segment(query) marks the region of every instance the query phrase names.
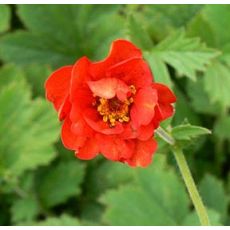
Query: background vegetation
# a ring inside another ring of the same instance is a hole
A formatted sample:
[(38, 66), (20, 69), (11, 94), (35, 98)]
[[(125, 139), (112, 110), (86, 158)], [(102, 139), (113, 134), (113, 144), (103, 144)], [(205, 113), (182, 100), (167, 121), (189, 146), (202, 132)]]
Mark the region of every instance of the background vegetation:
[(213, 225), (230, 225), (229, 209), (230, 187), (229, 161), (230, 157), (230, 118), (229, 114), (230, 100), (230, 35), (229, 31), (230, 5), (85, 5), (0, 5), (0, 171), (0, 225), (199, 225), (198, 219), (194, 211), (178, 171), (174, 158), (163, 142), (159, 140), (159, 148), (150, 167), (145, 169), (133, 169), (123, 164), (106, 161), (102, 157), (86, 162), (75, 159), (73, 152), (64, 149), (59, 139), (60, 125), (51, 105), (44, 98), (44, 81), (55, 68), (75, 62), (79, 57), (86, 55), (92, 60), (99, 60), (107, 55), (110, 43), (117, 38), (128, 38), (144, 51), (144, 55), (151, 67), (156, 81), (166, 83), (175, 91), (178, 98), (175, 117), (171, 120), (164, 123), (165, 127), (190, 123), (212, 129), (212, 134), (194, 139), (192, 134), (181, 135), (182, 139), (191, 139), (190, 144), (185, 146), (185, 153), (201, 194), (206, 205)]

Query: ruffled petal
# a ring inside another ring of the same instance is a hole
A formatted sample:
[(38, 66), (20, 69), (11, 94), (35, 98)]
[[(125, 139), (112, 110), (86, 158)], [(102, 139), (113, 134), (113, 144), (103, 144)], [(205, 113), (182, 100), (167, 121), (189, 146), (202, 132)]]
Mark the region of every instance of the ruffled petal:
[(140, 49), (139, 49), (134, 45), (130, 42), (126, 40), (120, 40), (117, 40), (112, 43), (111, 48), (109, 54), (106, 59), (103, 60), (98, 62), (92, 63), (90, 66), (90, 72), (93, 77), (94, 80), (99, 79), (104, 77), (105, 75), (106, 70), (110, 67), (128, 59), (133, 58), (142, 58), (142, 53)]
[(152, 87), (157, 90), (158, 98), (158, 110), (161, 117), (160, 121), (161, 120), (164, 120), (173, 115), (174, 111), (174, 109), (172, 105), (170, 104), (176, 102), (176, 97), (172, 91), (166, 86), (162, 84), (158, 83), (154, 83), (153, 82)]
[(102, 98), (110, 99), (116, 96), (117, 96), (119, 100), (123, 101), (128, 98), (127, 97), (128, 93), (130, 93), (130, 88), (122, 81), (116, 78), (104, 78), (97, 81), (89, 81), (87, 82), (89, 87), (93, 93), (95, 95)]
[(83, 146), (87, 138), (85, 137), (74, 134), (71, 129), (72, 123), (68, 117), (67, 117), (64, 121), (62, 128), (61, 137), (63, 144), (67, 149), (73, 150), (77, 150), (78, 148)]
[(115, 77), (123, 81), (128, 85), (133, 85), (137, 88), (142, 88), (151, 85), (153, 80), (153, 76), (150, 69), (148, 65), (143, 59), (139, 58), (135, 58), (127, 60), (126, 61), (113, 66), (107, 70), (106, 75), (108, 77)]
[(72, 68), (74, 68), (71, 66), (65, 66), (61, 68), (52, 73), (49, 77), (45, 83), (46, 94), (46, 98), (53, 103), (56, 110), (61, 114), (61, 112), (60, 110), (68, 97), (69, 93), (71, 77)]
[(100, 150), (101, 154), (105, 156), (107, 159), (115, 161), (124, 161), (124, 159), (127, 159), (131, 157), (133, 153), (134, 147), (134, 142), (132, 141), (126, 141), (120, 138), (115, 135), (98, 135), (97, 137), (100, 148)]
[(138, 91), (136, 96), (135, 96), (133, 105), (131, 109), (130, 116), (131, 114), (131, 120), (133, 124), (133, 126), (137, 128), (142, 125), (147, 125), (150, 123), (154, 116), (155, 111), (155, 107), (157, 104), (157, 94), (156, 90), (155, 90), (150, 87), (147, 87), (143, 88)]
[(99, 151), (99, 147), (96, 139), (94, 138), (90, 138), (89, 140), (88, 138), (83, 147), (79, 148), (79, 150), (75, 152), (75, 156), (80, 159), (85, 160), (89, 160), (94, 158), (98, 155)]
[(157, 90), (158, 94), (158, 101), (161, 103), (172, 103), (176, 102), (176, 97), (172, 91), (166, 86), (162, 84), (158, 83), (152, 83), (152, 87)]
[(89, 88), (88, 87), (86, 83), (86, 82), (90, 80), (89, 70), (89, 66), (90, 62), (87, 57), (82, 57), (77, 61), (73, 67), (72, 74), (71, 85), (70, 92), (70, 96), (71, 102), (74, 102), (78, 96), (78, 93), (79, 89)]
[(121, 123), (120, 122), (116, 122), (114, 127), (110, 127), (107, 123), (102, 120), (102, 118), (95, 109), (86, 109), (88, 110), (84, 111), (84, 118), (86, 122), (91, 128), (97, 132), (108, 135), (114, 134), (118, 134), (122, 133), (124, 129)]
[(152, 157), (157, 148), (157, 143), (154, 139), (150, 138), (149, 140), (145, 141), (137, 141), (136, 144), (133, 156), (128, 161), (127, 159), (127, 163), (131, 166), (136, 167), (138, 166), (143, 167), (147, 167), (152, 161)]

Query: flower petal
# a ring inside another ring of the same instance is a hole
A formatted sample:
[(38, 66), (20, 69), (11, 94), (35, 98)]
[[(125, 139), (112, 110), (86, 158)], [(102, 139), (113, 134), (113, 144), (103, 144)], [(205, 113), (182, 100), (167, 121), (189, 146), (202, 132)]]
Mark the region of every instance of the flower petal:
[(151, 85), (153, 80), (153, 76), (150, 69), (148, 65), (143, 59), (138, 58), (134, 58), (132, 59), (126, 60), (126, 61), (113, 66), (107, 70), (106, 75), (108, 77), (115, 77), (123, 81), (128, 85), (133, 85), (137, 88), (140, 88), (145, 87)]
[(86, 109), (88, 110), (84, 111), (84, 118), (86, 122), (91, 128), (97, 132), (108, 135), (114, 134), (118, 134), (122, 133), (124, 129), (121, 123), (117, 121), (114, 127), (110, 127), (107, 123), (102, 120), (102, 118), (95, 109)]
[(73, 133), (71, 129), (72, 123), (68, 117), (64, 120), (64, 122), (62, 128), (61, 137), (63, 144), (66, 148), (72, 150), (76, 150), (80, 147), (83, 146), (86, 140), (86, 137), (80, 136)]
[(141, 125), (148, 125), (151, 121), (154, 116), (155, 107), (157, 104), (157, 94), (156, 90), (155, 90), (150, 87), (147, 87), (143, 88), (138, 91), (136, 96), (135, 96), (133, 105), (131, 109), (130, 116), (131, 114), (131, 119), (133, 126), (137, 128)]
[(69, 92), (71, 78), (72, 66), (65, 66), (61, 68), (52, 73), (49, 77), (45, 83), (46, 94), (46, 98), (53, 103), (56, 110), (60, 113), (61, 113), (60, 108), (62, 107), (66, 100), (68, 96)]
[(70, 91), (70, 96), (71, 102), (73, 102), (75, 101), (78, 94), (79, 89), (84, 89), (84, 87), (87, 87), (88, 89), (86, 82), (91, 79), (88, 71), (89, 69), (89, 65), (90, 63), (87, 57), (82, 57), (74, 64), (72, 72), (71, 86)]
[(143, 167), (147, 167), (152, 161), (152, 157), (157, 147), (157, 143), (154, 139), (150, 138), (149, 140), (145, 141), (137, 141), (136, 144), (135, 151), (134, 149), (134, 154), (131, 159), (130, 159), (126, 162), (131, 166), (136, 167), (138, 166)]
[(161, 120), (164, 120), (173, 115), (174, 111), (174, 107), (170, 104), (173, 103), (176, 101), (176, 97), (172, 91), (166, 86), (162, 84), (158, 83), (154, 83), (153, 82), (152, 87), (157, 90), (158, 96), (158, 110), (160, 114), (161, 118)]
[(80, 159), (85, 160), (89, 160), (94, 158), (98, 155), (99, 151), (99, 147), (97, 142), (95, 138), (92, 138), (88, 139), (85, 143), (83, 147), (79, 148), (79, 150), (75, 152), (75, 156), (79, 158)]
[(152, 87), (157, 90), (158, 94), (158, 101), (161, 103), (172, 103), (176, 102), (176, 97), (172, 91), (166, 86), (162, 84), (158, 83), (154, 83), (153, 82)]
[(98, 135), (97, 137), (100, 148), (100, 152), (108, 159), (115, 161), (122, 161), (131, 157), (134, 149), (134, 142), (132, 141), (126, 141), (120, 138), (115, 135)]
[(95, 80), (103, 78), (105, 75), (106, 69), (125, 60), (132, 58), (142, 58), (142, 53), (140, 49), (139, 49), (129, 41), (120, 39), (113, 42), (108, 56), (104, 60), (90, 64), (90, 72)]
[(119, 100), (123, 101), (127, 98), (127, 94), (130, 92), (130, 88), (122, 81), (118, 79), (114, 78), (104, 78), (97, 81), (89, 81), (87, 82), (89, 87), (94, 94), (95, 95), (103, 98), (110, 99), (116, 96), (117, 96)]

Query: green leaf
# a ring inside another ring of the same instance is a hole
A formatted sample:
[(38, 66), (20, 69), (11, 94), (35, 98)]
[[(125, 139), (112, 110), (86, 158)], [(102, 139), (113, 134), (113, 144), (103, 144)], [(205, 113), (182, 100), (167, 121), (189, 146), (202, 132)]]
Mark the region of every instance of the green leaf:
[(135, 44), (139, 47), (145, 50), (151, 50), (153, 47), (153, 43), (151, 39), (151, 38), (147, 32), (143, 27), (143, 24), (138, 22), (136, 18), (132, 15), (128, 17), (128, 27), (127, 25), (128, 33), (130, 38), (134, 43)]
[(45, 90), (44, 85), (47, 78), (48, 78), (51, 73), (51, 68), (50, 68), (46, 65), (42, 65), (32, 64), (27, 66), (23, 69), (25, 73), (26, 78), (32, 87), (32, 91), (34, 96), (40, 96), (44, 97), (45, 95)]
[(21, 225), (34, 226), (79, 226), (81, 225), (80, 220), (68, 214), (62, 214), (61, 216), (53, 217), (47, 217), (45, 220), (37, 222), (22, 222)]
[(34, 7), (31, 5), (18, 5), (18, 14), (24, 24), (28, 28), (29, 32), (20, 31), (3, 36), (0, 40), (0, 55), (4, 61), (13, 62), (22, 65), (26, 65), (31, 63), (42, 64), (49, 64), (55, 67), (67, 64), (71, 64), (80, 57), (86, 55), (92, 58), (102, 58), (108, 51), (109, 44), (117, 37), (122, 37), (123, 33), (122, 29), (124, 26), (123, 20), (118, 13), (120, 6), (116, 5), (107, 6), (103, 5), (48, 5), (38, 5)]
[(64, 161), (52, 167), (47, 168), (47, 170), (40, 177), (40, 182), (38, 185), (38, 191), (40, 199), (44, 206), (51, 207), (65, 202), (70, 197), (79, 195), (81, 191), (80, 188), (80, 184), (82, 183), (84, 176), (84, 168), (82, 164), (75, 159), (72, 161)]
[(208, 68), (204, 76), (204, 88), (208, 95), (212, 103), (219, 103), (221, 104), (223, 108), (229, 107), (230, 105), (230, 90), (229, 92), (230, 86), (230, 67), (228, 67), (224, 65), (219, 62), (215, 62)]
[(106, 210), (103, 218), (106, 224), (113, 225), (130, 225), (134, 226), (139, 225), (149, 226), (156, 225), (180, 225), (189, 211), (189, 200), (184, 187), (180, 179), (172, 170), (168, 170), (164, 167), (156, 167), (159, 160), (162, 156), (159, 155), (155, 158), (155, 162), (149, 168), (143, 169), (136, 169), (135, 172), (136, 182), (132, 184), (123, 186), (115, 190), (108, 190), (100, 199), (102, 203), (106, 205)]
[[(185, 219), (183, 223), (183, 225), (188, 226), (200, 226), (200, 222), (197, 214), (196, 211), (194, 211), (190, 213)], [(217, 212), (211, 209), (208, 209), (207, 211), (209, 218), (211, 226), (222, 226), (220, 219), (220, 214)]]
[(177, 140), (191, 140), (192, 138), (196, 138), (200, 136), (200, 135), (211, 134), (211, 131), (203, 127), (191, 125), (192, 124), (182, 124), (177, 126), (172, 129), (172, 133), (173, 137)]
[(230, 126), (230, 118), (229, 116), (226, 116), (222, 117), (216, 121), (214, 128), (214, 134), (218, 136), (218, 138), (222, 139), (223, 140), (227, 139), (230, 140), (230, 132), (229, 134)]
[[(15, 79), (2, 87), (0, 94), (0, 102), (1, 106), (0, 115), (0, 130), (4, 130), (0, 135), (0, 174), (5, 179), (14, 177), (18, 179), (25, 170), (34, 169), (41, 165), (47, 165), (55, 156), (55, 152), (52, 144), (57, 140), (58, 130), (57, 119), (55, 113), (46, 102), (40, 99), (35, 100), (31, 100), (30, 89), (23, 79), (16, 74)], [(6, 77), (1, 72), (0, 77)], [(12, 73), (17, 71), (11, 70), (8, 71)]]
[(220, 110), (221, 110), (221, 105), (218, 103), (211, 103), (210, 99), (209, 99), (208, 95), (204, 90), (204, 78), (202, 77), (203, 78), (198, 78), (196, 82), (190, 81), (188, 81), (186, 86), (186, 90), (190, 98), (190, 103), (192, 107), (196, 112), (205, 114), (218, 115)]
[(200, 42), (199, 38), (186, 38), (185, 33), (180, 31), (180, 32), (175, 33), (170, 36), (164, 40), (155, 47), (153, 52), (162, 60), (168, 64), (175, 68), (180, 76), (186, 76), (193, 80), (196, 80), (196, 71), (205, 71), (208, 64), (210, 64), (210, 61), (220, 53), (212, 49), (207, 48), (206, 45)]
[(227, 217), (227, 213), (228, 209), (229, 199), (224, 189), (222, 181), (219, 180), (213, 176), (207, 174), (202, 180), (199, 185), (199, 189), (201, 196), (203, 199), (204, 203), (207, 207), (212, 209), (221, 214), (221, 221), (225, 221)]
[(153, 52), (147, 52), (143, 54), (145, 55), (144, 56), (148, 62), (151, 68), (154, 78), (155, 81), (158, 82), (165, 84), (171, 88), (172, 88), (173, 84), (170, 78), (170, 76), (167, 67), (163, 61)]
[(0, 33), (7, 31), (10, 27), (10, 10), (9, 6), (5, 5), (0, 5)]
[(216, 38), (213, 30), (212, 29), (210, 24), (202, 13), (199, 13), (191, 20), (187, 27), (186, 31), (188, 36), (191, 37), (200, 37), (203, 42), (210, 46), (216, 46)]
[(230, 35), (227, 29), (223, 29), (226, 28), (228, 28), (230, 19), (230, 5), (223, 5), (225, 4), (219, 5), (214, 5), (208, 4), (204, 7), (203, 12), (203, 14), (205, 19), (210, 25), (214, 33), (219, 47), (223, 47), (230, 39)]
[(38, 202), (35, 197), (31, 196), (29, 196), (22, 199), (17, 199), (19, 200), (14, 201), (12, 208), (11, 206), (12, 217), (12, 221), (15, 223), (17, 223), (21, 221), (30, 221), (38, 214), (39, 210), (39, 206)]

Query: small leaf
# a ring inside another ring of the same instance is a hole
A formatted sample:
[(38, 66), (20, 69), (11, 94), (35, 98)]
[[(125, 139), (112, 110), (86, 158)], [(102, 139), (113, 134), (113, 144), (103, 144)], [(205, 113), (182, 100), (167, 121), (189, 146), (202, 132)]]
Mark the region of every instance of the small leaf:
[(173, 137), (177, 140), (191, 140), (192, 138), (196, 138), (200, 136), (200, 135), (211, 134), (211, 131), (205, 128), (198, 126), (194, 126), (190, 124), (182, 124), (177, 126), (172, 129), (172, 133)]
[(175, 68), (180, 76), (186, 76), (193, 80), (196, 80), (196, 71), (205, 71), (207, 66), (214, 57), (218, 56), (219, 52), (215, 50), (207, 48), (204, 44), (200, 42), (198, 38), (186, 38), (184, 32), (178, 32), (173, 34), (164, 40), (155, 47), (153, 52), (162, 60), (168, 64)]
[(38, 186), (38, 191), (41, 202), (47, 207), (51, 207), (64, 202), (71, 196), (77, 196), (81, 192), (80, 185), (83, 179), (84, 175), (84, 168), (82, 164), (75, 159), (72, 161), (62, 162), (55, 166), (47, 168), (47, 170), (40, 177), (40, 182)]
[(7, 31), (10, 27), (10, 10), (9, 6), (5, 5), (0, 5), (0, 33)]

